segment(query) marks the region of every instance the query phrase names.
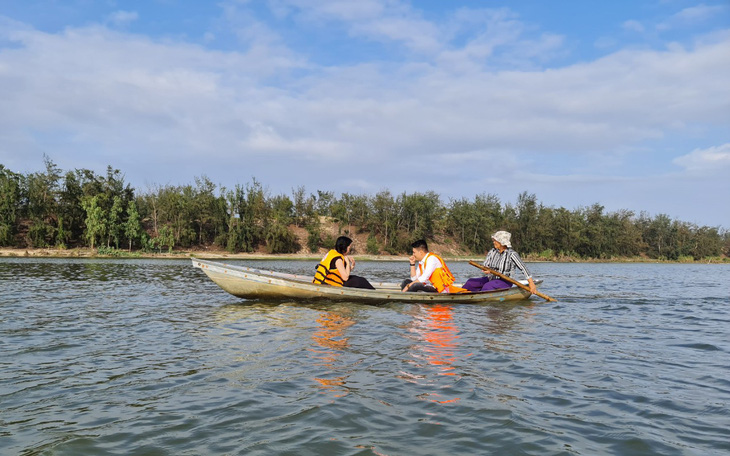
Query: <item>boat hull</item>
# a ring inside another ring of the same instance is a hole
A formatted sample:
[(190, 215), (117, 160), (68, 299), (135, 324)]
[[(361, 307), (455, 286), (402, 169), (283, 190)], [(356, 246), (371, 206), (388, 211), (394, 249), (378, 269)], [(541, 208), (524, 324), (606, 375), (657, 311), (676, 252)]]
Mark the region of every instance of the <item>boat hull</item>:
[(268, 271), (198, 259), (192, 259), (193, 266), (202, 270), (210, 279), (227, 292), (235, 296), (246, 299), (269, 300), (339, 301), (345, 301), (377, 304), (393, 302), (469, 303), (473, 304), (493, 302), (518, 301), (528, 299), (531, 292), (516, 287), (501, 290), (473, 293), (446, 294), (442, 293), (405, 293), (400, 290), (398, 284), (390, 283), (373, 283), (375, 290), (312, 284), (311, 277)]

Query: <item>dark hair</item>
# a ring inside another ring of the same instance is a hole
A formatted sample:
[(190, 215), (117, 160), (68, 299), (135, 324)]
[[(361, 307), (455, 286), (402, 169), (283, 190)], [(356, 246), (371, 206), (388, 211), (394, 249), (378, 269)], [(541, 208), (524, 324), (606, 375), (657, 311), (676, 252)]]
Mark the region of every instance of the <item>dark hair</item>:
[(347, 250), (348, 246), (352, 243), (351, 239), (345, 236), (341, 236), (339, 237), (338, 237), (335, 243), (335, 250), (339, 253), (344, 255)]
[(422, 239), (416, 241), (411, 244), (411, 247), (415, 249), (419, 249), (428, 252), (428, 246), (426, 241)]

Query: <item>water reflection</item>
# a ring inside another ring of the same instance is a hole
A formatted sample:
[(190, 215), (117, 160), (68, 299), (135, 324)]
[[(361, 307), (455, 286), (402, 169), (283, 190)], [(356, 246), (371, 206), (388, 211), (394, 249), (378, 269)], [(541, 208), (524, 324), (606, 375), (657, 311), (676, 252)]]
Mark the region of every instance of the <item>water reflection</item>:
[(516, 304), (484, 307), (486, 318), (479, 319), (479, 333), (484, 343), (484, 348), (491, 352), (512, 353), (517, 353), (524, 359), (529, 358), (532, 354), (519, 349), (514, 343), (531, 342), (525, 332), (529, 333), (535, 311), (534, 302)]
[[(413, 316), (413, 320), (408, 324), (407, 329), (414, 337), (414, 344), (411, 348), (411, 355), (414, 361), (413, 365), (419, 370), (425, 373), (403, 373), (406, 381), (433, 387), (431, 391), (418, 395), (422, 399), (426, 399), (438, 403), (448, 403), (460, 401), (459, 397), (447, 397), (442, 393), (450, 386), (461, 378), (454, 365), (458, 357), (459, 341), (459, 329), (454, 320), (453, 307), (449, 305), (421, 305)], [(446, 376), (448, 380), (447, 384), (441, 384), (447, 380), (430, 375), (435, 371), (436, 376)]]
[(337, 375), (343, 371), (344, 363), (341, 358), (344, 352), (349, 349), (349, 338), (346, 334), (346, 330), (356, 323), (349, 315), (340, 312), (324, 311), (315, 319), (319, 327), (312, 335), (313, 345), (308, 349), (314, 354), (314, 358), (318, 361), (314, 364), (328, 369), (330, 375), (313, 377), (314, 379), (326, 392), (333, 393), (335, 397), (342, 397), (348, 394), (349, 390), (346, 386), (346, 381), (350, 374), (349, 366), (345, 375)]

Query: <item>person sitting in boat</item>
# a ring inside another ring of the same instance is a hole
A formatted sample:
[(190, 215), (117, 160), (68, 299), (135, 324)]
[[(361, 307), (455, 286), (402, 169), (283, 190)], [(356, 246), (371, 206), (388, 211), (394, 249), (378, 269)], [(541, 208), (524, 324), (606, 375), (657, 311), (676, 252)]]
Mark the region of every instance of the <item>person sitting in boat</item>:
[(425, 240), (419, 240), (411, 244), (412, 250), (412, 256), (409, 257), (410, 265), (410, 278), (403, 281), (401, 285), (402, 291), (407, 292), (418, 292), (416, 291), (447, 293), (460, 293), (468, 291), (453, 285), (455, 280), (453, 275), (448, 268), (444, 260), (439, 256), (429, 251), (428, 246)]
[[(516, 251), (512, 249), (511, 240), (511, 233), (504, 231), (497, 231), (492, 235), (493, 247), (487, 254), (483, 264), (487, 267), (507, 276), (511, 277), (515, 267), (519, 269), (528, 281), (529, 287), (532, 294), (537, 293), (537, 289), (532, 278), (525, 265)], [(482, 277), (472, 278), (468, 279), (463, 285), (464, 288), (472, 292), (485, 291), (510, 288), (513, 284), (489, 273)]]
[(352, 240), (345, 236), (340, 236), (335, 243), (335, 247), (327, 253), (316, 267), (313, 283), (318, 284), (324, 284), (334, 286), (358, 288), (371, 289), (375, 289), (365, 278), (351, 274), (355, 266), (355, 262), (354, 257), (350, 256)]

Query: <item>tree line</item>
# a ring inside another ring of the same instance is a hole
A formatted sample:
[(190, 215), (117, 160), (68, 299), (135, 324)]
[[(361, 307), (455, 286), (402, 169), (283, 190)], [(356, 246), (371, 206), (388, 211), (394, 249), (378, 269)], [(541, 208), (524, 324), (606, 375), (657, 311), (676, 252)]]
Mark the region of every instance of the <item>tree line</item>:
[[(491, 246), (491, 234), (500, 228), (512, 232), (514, 245), (522, 254), (551, 259), (570, 257), (586, 259), (604, 259), (642, 256), (654, 259), (678, 260), (691, 258), (696, 260), (730, 256), (730, 232), (719, 227), (702, 226), (673, 219), (663, 214), (652, 216), (627, 210), (608, 212), (599, 203), (573, 210), (544, 206), (533, 193), (522, 192), (515, 203), (504, 203), (492, 193), (444, 201), (433, 191), (393, 194), (386, 189), (373, 195), (339, 194), (328, 191), (307, 192), (303, 186), (292, 189), (291, 195), (273, 195), (257, 180), (230, 188), (218, 186), (205, 176), (196, 178), (194, 184), (154, 186), (140, 192), (125, 182), (122, 172), (109, 166), (103, 176), (85, 168), (65, 172), (45, 156), (45, 171), (26, 174), (15, 173), (0, 164), (0, 245), (9, 247), (62, 248), (81, 247), (153, 251), (217, 246), (232, 252), (251, 252), (263, 249), (270, 253), (293, 253), (305, 248), (313, 252), (334, 242), (322, 223), (336, 223), (341, 234), (367, 233), (367, 254), (401, 254), (408, 252), (410, 243), (419, 238), (450, 244), (466, 253), (481, 254)], [(306, 246), (300, 245), (292, 227), (306, 228)]]

